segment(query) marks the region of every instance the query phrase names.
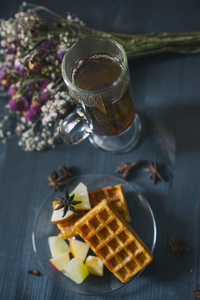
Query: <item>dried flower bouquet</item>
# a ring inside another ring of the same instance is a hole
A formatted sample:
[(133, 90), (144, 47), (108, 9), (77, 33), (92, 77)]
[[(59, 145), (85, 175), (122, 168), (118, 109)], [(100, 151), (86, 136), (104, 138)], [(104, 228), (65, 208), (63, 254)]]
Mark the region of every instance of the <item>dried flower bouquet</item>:
[[(50, 11), (46, 8), (32, 4), (23, 3), (15, 17), (7, 20), (0, 20), (0, 33), (1, 39), (0, 62), (0, 84), (2, 88), (7, 90), (6, 94), (10, 97), (0, 97), (1, 102), (5, 102), (4, 112), (0, 112), (0, 137), (4, 143), (9, 137), (18, 135), (18, 144), (26, 151), (41, 150), (54, 147), (61, 142), (59, 135), (59, 126), (65, 116), (70, 112), (73, 107), (73, 102), (62, 79), (61, 72), (61, 62), (64, 55), (69, 47), (80, 39), (92, 35), (100, 35), (112, 37), (120, 42), (124, 47), (129, 59), (161, 53), (170, 52), (186, 54), (195, 54), (200, 52), (200, 32), (190, 33), (157, 33), (138, 35), (115, 34), (107, 33), (86, 27), (77, 17), (72, 17), (69, 13), (65, 19)], [(44, 12), (48, 13), (48, 17), (42, 17), (38, 12)]]

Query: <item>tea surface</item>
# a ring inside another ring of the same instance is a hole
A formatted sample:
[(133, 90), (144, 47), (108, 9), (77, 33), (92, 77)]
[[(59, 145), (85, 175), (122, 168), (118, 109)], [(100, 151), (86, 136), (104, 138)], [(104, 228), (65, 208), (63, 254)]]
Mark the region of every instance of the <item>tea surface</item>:
[(79, 62), (79, 65), (73, 70), (72, 79), (73, 84), (80, 88), (84, 90), (88, 90), (92, 91), (101, 90), (113, 84), (119, 77), (121, 75), (122, 69), (121, 65), (113, 58), (107, 55), (95, 55), (85, 59), (85, 60)]

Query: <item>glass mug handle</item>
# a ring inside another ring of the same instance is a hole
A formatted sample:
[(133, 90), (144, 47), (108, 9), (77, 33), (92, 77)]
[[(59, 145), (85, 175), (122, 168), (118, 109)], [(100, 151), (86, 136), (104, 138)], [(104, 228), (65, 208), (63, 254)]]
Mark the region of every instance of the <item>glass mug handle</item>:
[(79, 143), (85, 139), (89, 136), (90, 132), (92, 132), (89, 126), (86, 121), (86, 119), (83, 113), (77, 109), (76, 109), (68, 115), (62, 122), (60, 126), (60, 135), (65, 143), (69, 145), (71, 144), (75, 144)]

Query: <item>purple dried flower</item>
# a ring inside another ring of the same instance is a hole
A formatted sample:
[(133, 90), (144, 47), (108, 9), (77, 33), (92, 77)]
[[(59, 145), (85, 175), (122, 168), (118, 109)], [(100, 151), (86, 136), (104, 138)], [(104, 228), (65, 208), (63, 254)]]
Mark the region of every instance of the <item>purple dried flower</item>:
[(29, 91), (33, 91), (35, 89), (35, 85), (34, 82), (30, 82), (26, 84), (25, 89)]
[(6, 77), (6, 72), (8, 68), (8, 65), (4, 64), (0, 70), (0, 79), (2, 79)]
[(31, 90), (27, 90), (25, 94), (24, 95), (28, 101), (30, 103), (31, 103), (33, 95), (33, 91)]
[(37, 99), (35, 99), (28, 110), (26, 111), (25, 116), (27, 120), (36, 119), (38, 119), (41, 113), (41, 108), (40, 104), (39, 104)]
[(45, 40), (41, 42), (38, 46), (39, 49), (46, 50), (51, 50), (53, 47), (53, 45), (51, 41)]
[(41, 94), (40, 99), (42, 103), (43, 104), (47, 102), (45, 101), (48, 101), (50, 99), (51, 95), (50, 91), (46, 88), (42, 90)]
[(36, 55), (32, 57), (31, 57), (28, 62), (28, 66), (30, 70), (35, 72), (39, 71), (42, 67), (42, 58)]
[(20, 75), (24, 75), (23, 76), (27, 74), (26, 68), (25, 68), (18, 58), (16, 58), (14, 62), (14, 67), (18, 72), (19, 70)]
[(57, 51), (57, 55), (60, 61), (62, 61), (63, 58), (66, 52), (66, 51), (61, 48), (60, 47)]
[(29, 106), (28, 100), (24, 97), (17, 97), (13, 95), (11, 99), (10, 99), (8, 103), (10, 107), (11, 110), (18, 111), (24, 111), (28, 110)]
[(38, 80), (37, 83), (40, 89), (42, 90), (46, 88), (48, 84), (49, 83), (45, 80)]
[(8, 83), (7, 79), (2, 79), (1, 82), (1, 86), (5, 88), (8, 88), (9, 86), (9, 81)]
[(17, 88), (15, 84), (11, 84), (8, 90), (8, 95), (14, 95), (16, 93), (17, 89)]

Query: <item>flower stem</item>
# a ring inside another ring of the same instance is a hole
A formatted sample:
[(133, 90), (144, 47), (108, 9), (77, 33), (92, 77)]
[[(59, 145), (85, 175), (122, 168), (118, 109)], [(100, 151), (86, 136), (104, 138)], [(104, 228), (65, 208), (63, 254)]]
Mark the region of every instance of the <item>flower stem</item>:
[(116, 33), (104, 33), (106, 32), (90, 29), (92, 28), (83, 27), (82, 33), (86, 32), (87, 35), (101, 35), (110, 37), (118, 41), (124, 48), (126, 52), (129, 59), (135, 59), (141, 57), (172, 52), (170, 53), (189, 54), (195, 54), (200, 53), (200, 32), (176, 33), (159, 33), (161, 32), (142, 34), (132, 35)]

